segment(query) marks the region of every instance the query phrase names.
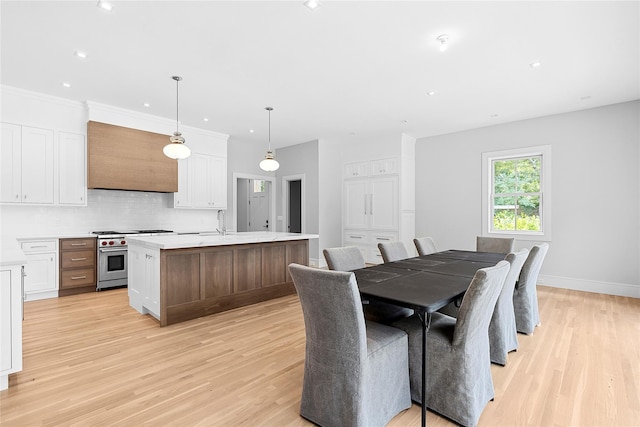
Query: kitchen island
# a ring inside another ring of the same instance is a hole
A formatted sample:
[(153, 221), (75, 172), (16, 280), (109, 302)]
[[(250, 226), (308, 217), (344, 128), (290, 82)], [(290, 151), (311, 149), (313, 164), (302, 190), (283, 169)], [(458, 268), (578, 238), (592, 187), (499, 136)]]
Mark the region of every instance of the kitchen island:
[(263, 232), (248, 232), (223, 235), (197, 234), (132, 237), (128, 238), (128, 291), (130, 305), (140, 313), (153, 315), (164, 326), (295, 293), (295, 289), (287, 268), (290, 263), (309, 264), (309, 239), (318, 238), (318, 235), (291, 233)]

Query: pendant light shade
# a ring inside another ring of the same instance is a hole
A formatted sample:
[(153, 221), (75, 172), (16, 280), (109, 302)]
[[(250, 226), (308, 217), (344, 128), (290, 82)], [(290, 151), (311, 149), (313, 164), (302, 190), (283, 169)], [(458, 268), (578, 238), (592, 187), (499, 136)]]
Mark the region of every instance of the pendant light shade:
[(270, 144), (270, 114), (273, 109), (272, 107), (265, 107), (269, 114), (269, 119), (268, 150), (266, 154), (264, 159), (261, 161), (259, 165), (262, 170), (271, 172), (276, 170), (279, 168), (279, 164), (275, 158), (271, 149)]
[(185, 145), (185, 140), (178, 128), (179, 123), (178, 106), (179, 106), (178, 99), (179, 101), (178, 83), (183, 79), (179, 76), (172, 76), (172, 79), (176, 81), (176, 130), (170, 138), (170, 143), (163, 147), (163, 153), (168, 157), (174, 159), (185, 159), (190, 156), (191, 152), (188, 146)]

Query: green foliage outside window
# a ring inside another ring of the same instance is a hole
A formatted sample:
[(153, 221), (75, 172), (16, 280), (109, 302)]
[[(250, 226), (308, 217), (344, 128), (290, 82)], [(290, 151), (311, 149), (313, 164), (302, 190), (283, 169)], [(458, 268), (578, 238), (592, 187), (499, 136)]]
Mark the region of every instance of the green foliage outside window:
[(493, 161), (493, 229), (508, 231), (541, 231), (540, 214), (541, 156)]

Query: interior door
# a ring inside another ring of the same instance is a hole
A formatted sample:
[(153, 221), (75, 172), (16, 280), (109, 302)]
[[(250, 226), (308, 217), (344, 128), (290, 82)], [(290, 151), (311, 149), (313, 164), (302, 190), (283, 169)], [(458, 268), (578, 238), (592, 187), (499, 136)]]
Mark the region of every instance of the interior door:
[(302, 220), (301, 213), (302, 194), (301, 191), (301, 180), (297, 180), (293, 181), (288, 181), (289, 186), (288, 191), (289, 200), (288, 201), (288, 231), (292, 233), (301, 233)]
[(270, 181), (250, 179), (249, 200), (249, 231), (269, 231), (269, 208), (271, 185)]

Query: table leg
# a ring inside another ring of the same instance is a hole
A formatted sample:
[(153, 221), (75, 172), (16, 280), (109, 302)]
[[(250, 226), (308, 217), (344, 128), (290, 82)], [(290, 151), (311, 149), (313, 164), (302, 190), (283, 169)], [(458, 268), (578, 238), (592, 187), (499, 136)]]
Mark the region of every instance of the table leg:
[(420, 313), (419, 316), (422, 322), (422, 375), (421, 382), (422, 380), (421, 389), (421, 426), (424, 427), (426, 426), (426, 412), (427, 408), (426, 403), (426, 353), (427, 337), (427, 333), (429, 329), (431, 320), (431, 313)]

